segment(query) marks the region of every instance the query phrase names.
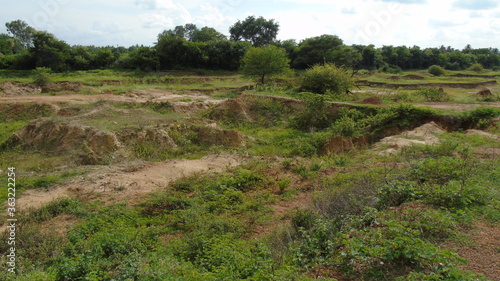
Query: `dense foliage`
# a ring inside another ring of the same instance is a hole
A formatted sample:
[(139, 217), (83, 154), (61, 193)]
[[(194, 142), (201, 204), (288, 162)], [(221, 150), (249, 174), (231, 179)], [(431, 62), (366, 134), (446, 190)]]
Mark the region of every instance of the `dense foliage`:
[(242, 21), (236, 22), (230, 29), (230, 38), (210, 27), (199, 28), (193, 24), (187, 24), (163, 31), (158, 36), (158, 40), (154, 46), (142, 46), (120, 47), (72, 46), (58, 39), (52, 34), (34, 29), (24, 22), (19, 20), (6, 23), (9, 34), (0, 34), (0, 69), (33, 69), (37, 67), (50, 67), (54, 71), (99, 69), (112, 67), (147, 70), (163, 70), (185, 68), (236, 70), (240, 67), (241, 59), (251, 45), (258, 47), (273, 44), (286, 50), (292, 69), (306, 69), (317, 64), (330, 63), (355, 69), (380, 70), (388, 72), (396, 72), (413, 69), (426, 69), (434, 65), (450, 70), (464, 70), (470, 68), (479, 72), (483, 69), (500, 69), (500, 51), (496, 48), (488, 48), (474, 49), (469, 45), (462, 50), (445, 47), (421, 49), (417, 46), (384, 46), (378, 49), (373, 45), (345, 45), (340, 37), (333, 35), (323, 35), (305, 39), (298, 43), (293, 39), (282, 41), (275, 40), (280, 26), (274, 20), (251, 16)]
[(286, 55), (286, 52), (282, 49), (272, 45), (264, 47), (254, 47), (249, 50), (242, 59), (242, 70), (244, 74), (251, 76), (255, 76), (259, 78), (263, 85), (265, 77), (282, 73), (286, 72), (289, 68), (289, 60)]

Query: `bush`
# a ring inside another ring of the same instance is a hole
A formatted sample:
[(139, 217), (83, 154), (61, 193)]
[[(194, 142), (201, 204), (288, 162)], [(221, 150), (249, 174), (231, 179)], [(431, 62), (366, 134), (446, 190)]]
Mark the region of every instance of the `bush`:
[(441, 76), (446, 74), (446, 70), (442, 67), (438, 65), (432, 65), (428, 70), (429, 73), (435, 76)]
[(440, 88), (435, 87), (433, 88), (423, 88), (418, 91), (418, 94), (424, 96), (425, 100), (431, 102), (442, 102), (449, 101), (450, 98), (447, 93), (446, 93)]
[(37, 67), (34, 71), (35, 76), (33, 82), (37, 85), (41, 87), (48, 85), (50, 82), (51, 84), (51, 76), (50, 78), (51, 69), (46, 67)]
[(476, 72), (484, 72), (485, 70), (483, 66), (479, 63), (477, 63), (473, 64), (471, 67), (470, 66), (468, 70)]
[(296, 117), (292, 119), (291, 125), (295, 128), (304, 131), (311, 131), (322, 130), (328, 127), (330, 123), (329, 117), (326, 110), (327, 105), (325, 97), (316, 95), (309, 93), (303, 93), (302, 98), (306, 105), (306, 109), (299, 113)]
[(323, 65), (316, 65), (306, 71), (306, 72), (302, 77), (300, 82), (302, 91), (309, 91), (318, 94), (334, 94), (338, 95), (347, 93), (354, 85), (352, 78), (349, 74), (348, 71), (337, 67), (333, 64), (327, 64)]

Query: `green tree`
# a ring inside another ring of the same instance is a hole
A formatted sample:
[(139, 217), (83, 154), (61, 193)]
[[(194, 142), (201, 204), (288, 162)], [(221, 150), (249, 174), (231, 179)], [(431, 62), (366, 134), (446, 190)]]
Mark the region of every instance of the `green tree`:
[(28, 25), (27, 23), (21, 20), (16, 20), (5, 24), (8, 32), (15, 38), (19, 40), (23, 47), (26, 49), (32, 46), (32, 41), (34, 33), (35, 35), (36, 30)]
[(249, 16), (243, 21), (239, 21), (230, 27), (230, 40), (236, 41), (247, 40), (251, 42), (254, 47), (259, 47), (267, 45), (274, 41), (277, 35), (279, 28), (279, 24), (272, 19), (267, 21), (264, 17), (255, 18), (255, 16)]
[(17, 54), (18, 53), (22, 51), (23, 47), (18, 39), (17, 39), (6, 34), (0, 34), (0, 54), (5, 55)]
[(167, 36), (174, 36), (182, 38), (189, 41), (193, 41), (193, 36), (194, 34), (198, 29), (195, 24), (189, 23), (188, 24), (177, 26), (172, 30), (166, 30), (159, 34), (158, 36), (158, 40)]
[(284, 49), (271, 45), (263, 47), (254, 47), (249, 50), (242, 59), (242, 69), (243, 73), (249, 76), (259, 77), (263, 85), (265, 77), (282, 73), (289, 71), (289, 60)]
[(223, 34), (210, 27), (204, 27), (194, 32), (190, 41), (197, 42), (206, 42), (210, 41), (227, 40), (226, 36)]
[(305, 69), (314, 65), (318, 64), (331, 63), (335, 63), (336, 51), (340, 49), (343, 45), (343, 41), (337, 36), (331, 35), (323, 35), (316, 37), (308, 38), (304, 40), (299, 44), (296, 57), (292, 63), (293, 68)]
[(31, 50), (33, 57), (34, 55), (36, 67), (48, 67), (52, 69), (52, 71), (63, 71), (69, 69), (70, 53), (70, 49), (69, 45), (64, 42), (59, 40), (53, 35), (47, 32), (36, 32), (33, 36), (33, 42), (34, 46)]
[(249, 42), (235, 42), (224, 40), (219, 40), (217, 41), (211, 41), (207, 43), (205, 50), (205, 54), (207, 58), (206, 66), (211, 69), (236, 70), (240, 67), (241, 60), (248, 50), (250, 46), (251, 46)]
[(361, 64), (361, 68), (369, 70), (374, 70), (379, 68), (382, 66), (383, 62), (382, 56), (379, 50), (375, 49), (375, 45), (371, 45), (364, 47), (361, 53), (362, 56), (360, 64)]
[(183, 56), (184, 48), (183, 44), (187, 41), (182, 37), (177, 36), (169, 34), (165, 35), (163, 33), (159, 35), (159, 40), (156, 45), (155, 48), (157, 52), (160, 64), (161, 69), (171, 69), (181, 64), (181, 62), (179, 58)]
[(91, 55), (87, 47), (83, 46), (74, 46), (71, 50), (71, 68), (77, 70), (86, 70), (91, 69), (92, 56)]
[(156, 50), (156, 49), (148, 47), (140, 47), (139, 49), (132, 51), (129, 55), (130, 62), (131, 64), (131, 68), (134, 68), (147, 71), (151, 71), (157, 69), (159, 62), (158, 56)]

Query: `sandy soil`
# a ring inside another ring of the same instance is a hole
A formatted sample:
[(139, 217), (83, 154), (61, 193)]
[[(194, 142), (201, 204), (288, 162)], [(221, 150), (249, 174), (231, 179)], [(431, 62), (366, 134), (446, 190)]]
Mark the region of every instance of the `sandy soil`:
[(166, 186), (179, 178), (197, 173), (216, 172), (220, 172), (228, 168), (237, 166), (245, 160), (242, 157), (234, 155), (211, 155), (195, 160), (172, 160), (156, 163), (143, 163), (138, 166), (131, 165), (127, 166), (122, 165), (99, 167), (97, 171), (91, 173), (85, 176), (60, 185), (55, 186), (46, 191), (42, 190), (27, 190), (17, 201), (17, 206), (21, 209), (38, 208), (51, 201), (60, 197), (71, 196), (79, 197), (83, 199), (92, 199), (106, 201), (110, 203), (115, 203), (128, 199), (133, 202), (138, 199), (143, 195), (147, 193)]
[(430, 145), (438, 143), (439, 139), (434, 135), (437, 133), (442, 133), (447, 132), (432, 121), (415, 129), (396, 136), (392, 136), (384, 138), (378, 143), (374, 145), (374, 150), (379, 152), (379, 154), (384, 155), (394, 154), (400, 151), (403, 147), (410, 146), (414, 144), (419, 144)]

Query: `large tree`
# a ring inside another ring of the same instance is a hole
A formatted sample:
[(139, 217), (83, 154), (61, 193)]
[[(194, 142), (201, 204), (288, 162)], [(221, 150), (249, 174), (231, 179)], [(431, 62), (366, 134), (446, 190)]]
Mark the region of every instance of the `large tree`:
[(254, 16), (249, 16), (243, 21), (239, 21), (230, 27), (230, 36), (231, 40), (235, 41), (246, 40), (251, 42), (254, 47), (259, 47), (264, 46), (269, 44), (275, 40), (279, 29), (279, 24), (272, 19), (268, 20), (262, 17), (257, 18)]
[(35, 29), (31, 27), (25, 22), (21, 20), (16, 20), (5, 24), (8, 32), (15, 38), (19, 40), (23, 47), (27, 49), (28, 48), (32, 46), (32, 44), (33, 36), (36, 31)]
[(328, 63), (336, 63), (335, 58), (339, 55), (337, 51), (343, 46), (343, 42), (338, 36), (332, 35), (323, 35), (315, 37), (308, 38), (302, 41), (299, 45), (295, 59), (292, 63), (293, 67), (296, 68), (305, 69), (313, 66), (314, 65)]
[(47, 32), (36, 32), (33, 36), (33, 42), (34, 46), (31, 50), (32, 54), (35, 59), (36, 67), (48, 67), (55, 71), (63, 71), (68, 70), (69, 66), (70, 58), (70, 46), (66, 43), (57, 39), (54, 35)]
[(227, 40), (226, 36), (213, 28), (206, 26), (200, 29), (194, 24), (190, 23), (183, 26), (177, 26), (172, 30), (166, 30), (158, 35), (158, 40), (166, 36), (172, 36), (181, 37), (188, 41), (195, 42), (203, 42), (219, 40)]
[(262, 85), (266, 76), (269, 76), (284, 73), (290, 69), (289, 64), (289, 60), (287, 57), (286, 51), (273, 45), (269, 45), (262, 47), (254, 47), (249, 50), (242, 59), (242, 69), (243, 73), (249, 76), (259, 77)]

